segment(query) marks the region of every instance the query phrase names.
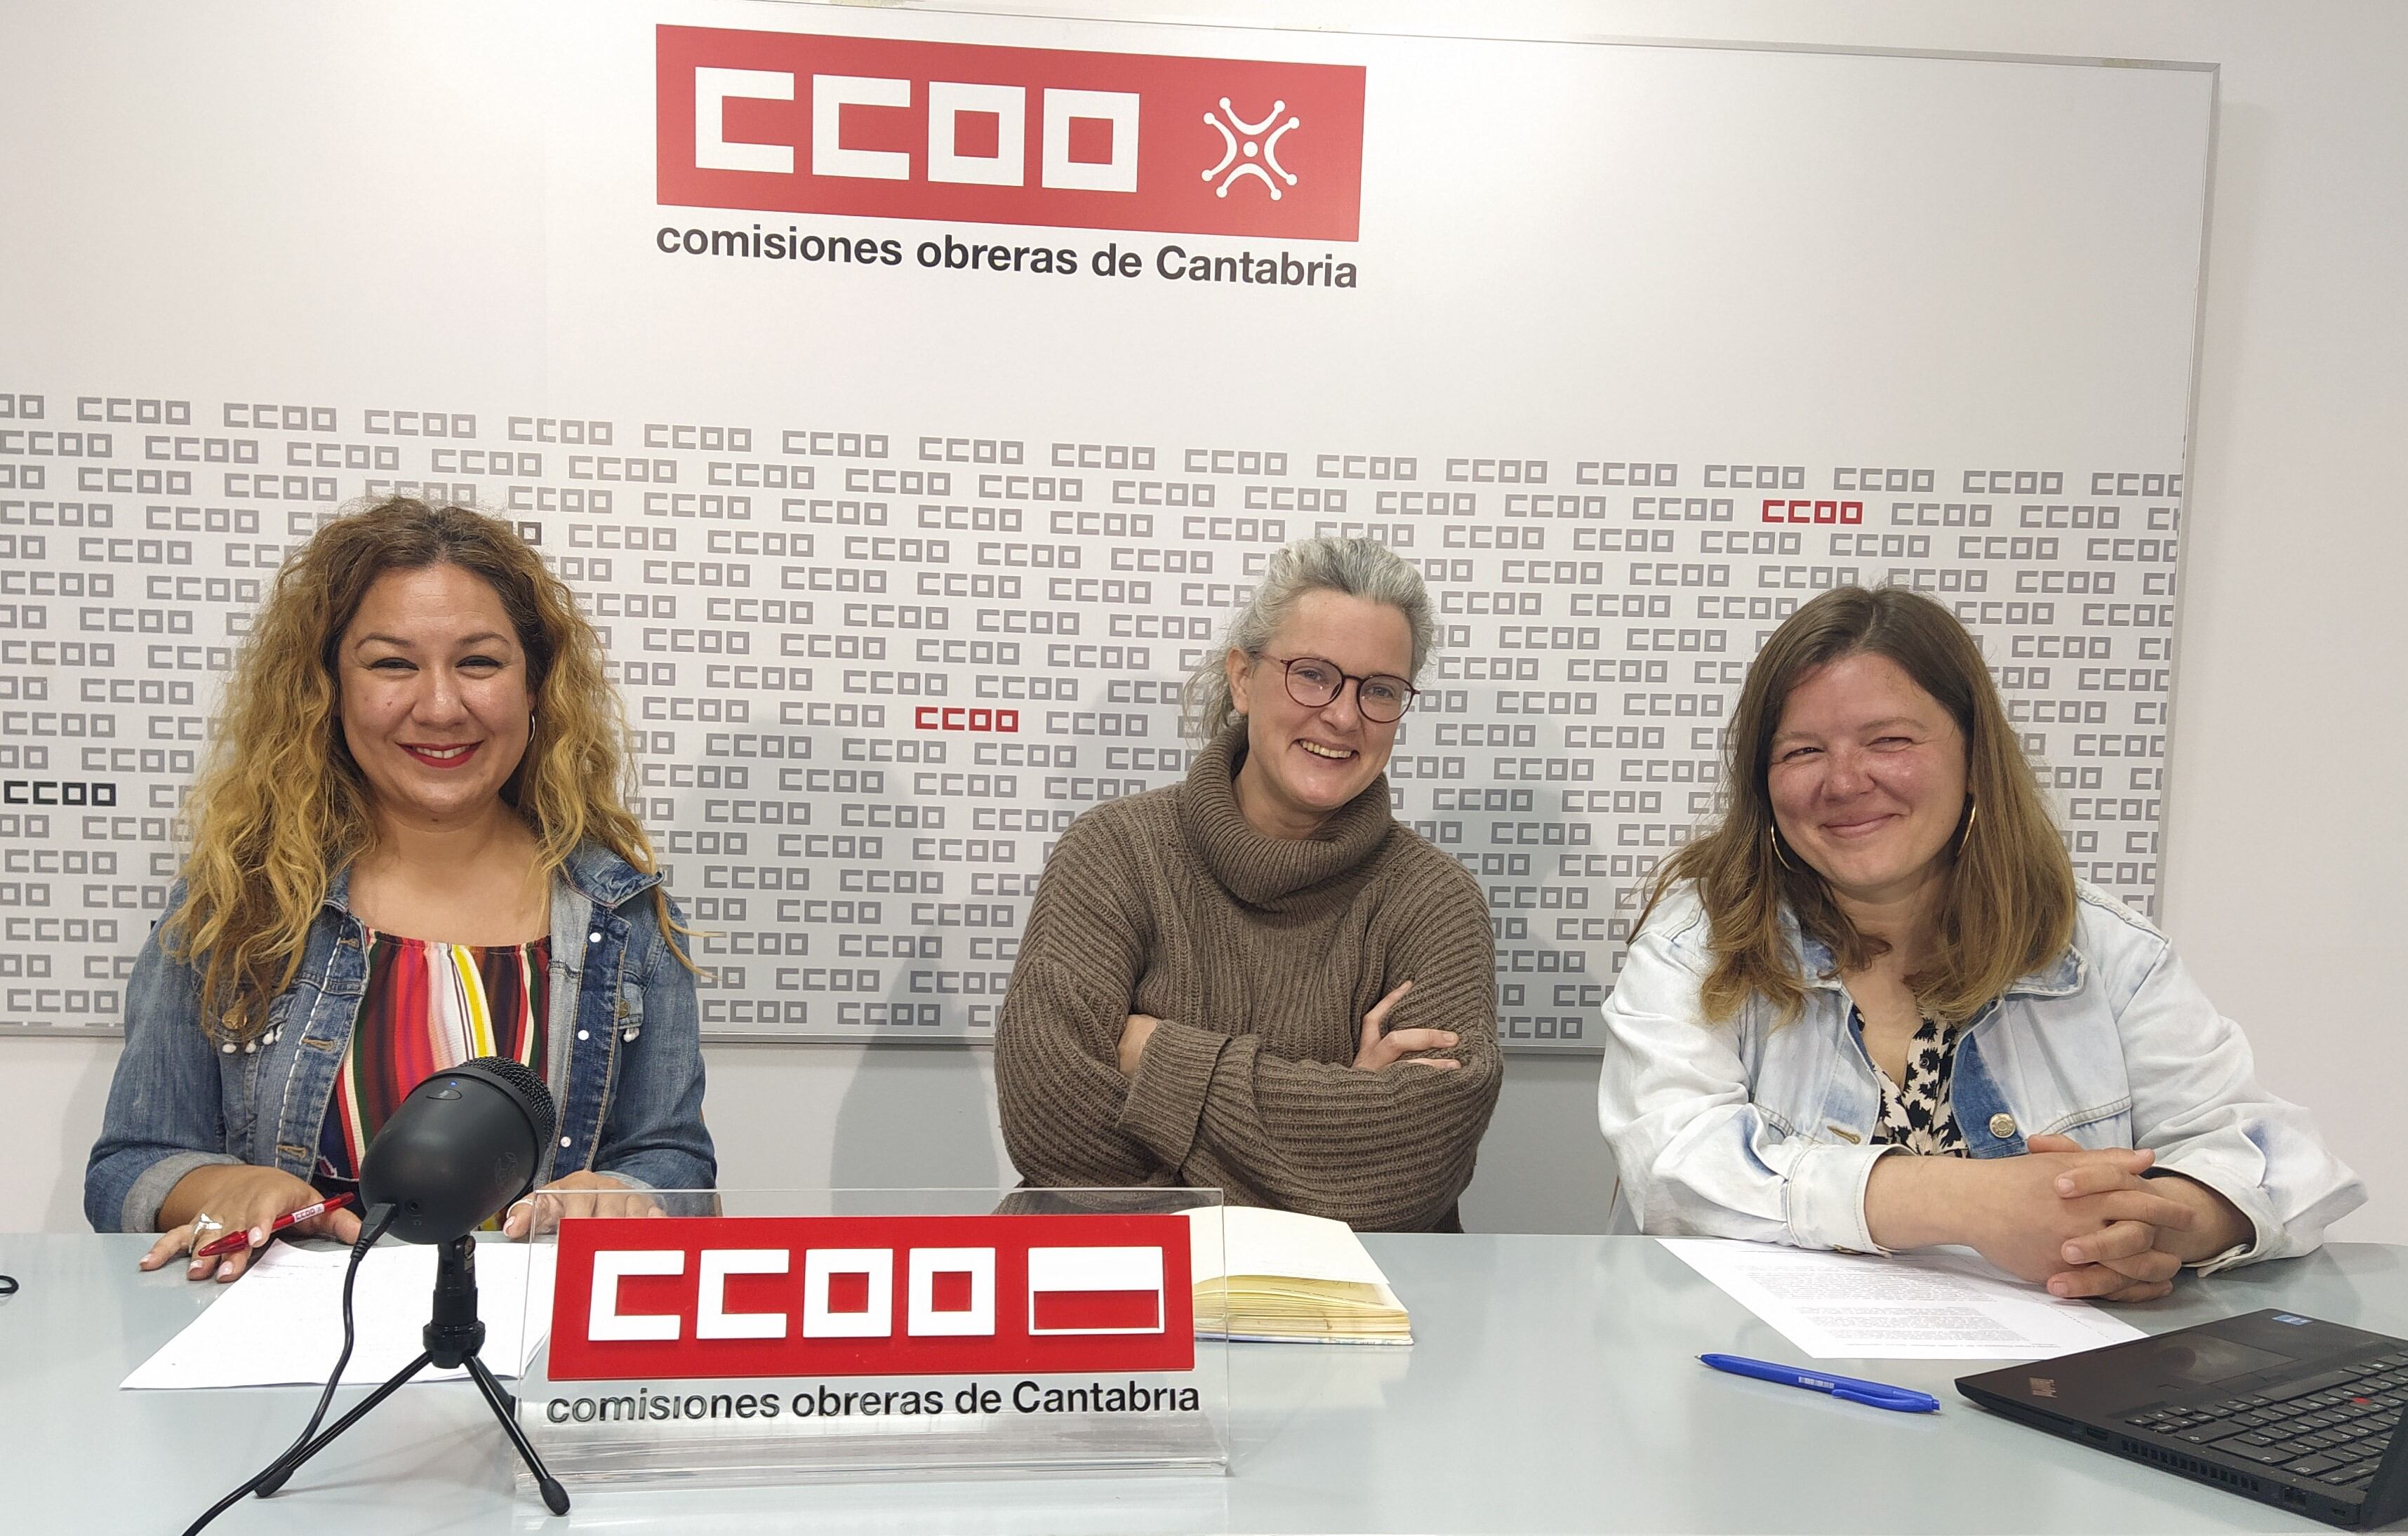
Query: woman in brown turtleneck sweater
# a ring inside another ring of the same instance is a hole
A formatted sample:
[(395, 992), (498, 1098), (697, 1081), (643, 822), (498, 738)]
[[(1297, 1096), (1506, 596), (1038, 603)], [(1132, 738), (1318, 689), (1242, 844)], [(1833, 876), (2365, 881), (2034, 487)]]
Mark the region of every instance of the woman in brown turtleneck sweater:
[(1232, 1202), (1294, 1209), (1378, 1230), (1460, 1230), (1455, 1207), (1499, 1088), (1492, 933), (1482, 891), (1467, 870), (1393, 818), (1383, 770), (1434, 630), (1420, 576), (1386, 548), (1367, 540), (1314, 539), (1281, 550), (1228, 633), (1225, 657), (1189, 683), (1191, 723), (1207, 745), (1183, 783), (1096, 808), (1072, 824), (1055, 847), (1040, 882), (997, 1029), (997, 1080), (1003, 1128), (1013, 1162), (1032, 1186), (1218, 1186)]

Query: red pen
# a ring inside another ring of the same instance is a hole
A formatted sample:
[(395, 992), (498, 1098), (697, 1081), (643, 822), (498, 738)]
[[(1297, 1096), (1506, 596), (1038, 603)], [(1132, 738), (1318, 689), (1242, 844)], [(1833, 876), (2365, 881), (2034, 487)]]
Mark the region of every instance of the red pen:
[[(339, 1209), (352, 1203), (353, 1196), (346, 1191), (277, 1217), (268, 1227), (269, 1237), (295, 1224), (332, 1210)], [(249, 1246), (249, 1229), (243, 1229), (227, 1234), (198, 1249), (194, 1257), (198, 1259), (210, 1258)]]

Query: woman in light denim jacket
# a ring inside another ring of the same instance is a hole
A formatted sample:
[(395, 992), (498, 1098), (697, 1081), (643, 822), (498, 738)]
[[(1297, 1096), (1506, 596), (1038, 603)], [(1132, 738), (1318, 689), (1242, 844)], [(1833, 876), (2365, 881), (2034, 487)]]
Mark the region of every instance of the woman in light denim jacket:
[[(716, 1173), (704, 1125), (695, 979), (644, 835), (618, 797), (623, 732), (595, 635), (566, 591), (508, 525), (470, 512), (396, 499), (332, 522), (282, 568), (228, 687), (219, 753), (194, 794), (194, 843), (164, 919), (143, 948), (127, 991), (127, 1039), (86, 1175), (86, 1213), (97, 1230), (165, 1230), (145, 1268), (195, 1246), (200, 1226), (250, 1230), (253, 1244), (219, 1263), (194, 1262), (191, 1277), (238, 1275), (272, 1216), (317, 1198), (322, 1134), (372, 989), (370, 954), (379, 933), (425, 935), (405, 960), (437, 950), (548, 957), (541, 1010), (529, 985), (514, 993), (530, 1051), (541, 1018), (542, 1063), (560, 1117), (538, 1180), (564, 1196), (544, 1207), (624, 1215), (661, 1209), (643, 1190), (710, 1188)], [(297, 1230), (351, 1239), (357, 1213), (318, 1216)], [(508, 1230), (523, 1234), (536, 1212), (519, 1205)], [(452, 1004), (492, 1015), (484, 996)]]
[(1642, 1230), (1737, 1237), (1858, 1252), (1961, 1243), (2058, 1295), (2136, 1301), (2165, 1294), (2183, 1264), (2208, 1269), (2312, 1251), (2327, 1225), (2364, 1201), (2361, 1184), (2326, 1151), (2307, 1113), (2260, 1087), (2242, 1031), (2214, 1010), (2158, 932), (2111, 897), (2076, 880), (1973, 642), (1942, 606), (1904, 590), (1840, 589), (1807, 603), (1769, 640), (1752, 668), (1732, 721), (1724, 821), (1665, 865), (1609, 1001), (1598, 1115)]

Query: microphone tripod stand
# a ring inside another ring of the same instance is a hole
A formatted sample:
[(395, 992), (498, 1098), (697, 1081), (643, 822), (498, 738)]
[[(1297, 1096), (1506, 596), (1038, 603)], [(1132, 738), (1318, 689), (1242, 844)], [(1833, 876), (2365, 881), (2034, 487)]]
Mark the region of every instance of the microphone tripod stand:
[(473, 1236), (464, 1235), (440, 1243), (431, 1319), (423, 1330), (423, 1352), (342, 1417), (272, 1468), (256, 1487), (260, 1498), (274, 1495), (296, 1470), (426, 1367), (465, 1367), (538, 1484), (546, 1506), (555, 1515), (566, 1515), (571, 1503), (564, 1486), (550, 1473), (514, 1418), (514, 1400), (501, 1387), (478, 1355), (487, 1332), (478, 1315)]

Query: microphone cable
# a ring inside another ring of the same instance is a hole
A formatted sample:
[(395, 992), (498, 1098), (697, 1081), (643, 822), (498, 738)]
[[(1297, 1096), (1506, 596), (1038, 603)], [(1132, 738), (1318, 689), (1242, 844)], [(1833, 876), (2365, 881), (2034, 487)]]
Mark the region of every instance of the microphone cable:
[(194, 1536), (223, 1512), (277, 1477), (308, 1446), (323, 1419), (353, 1348), (355, 1333), (352, 1301), (354, 1278), (366, 1253), (386, 1231), (400, 1213), (394, 1204), (379, 1204), (366, 1212), (345, 1274), (341, 1294), (342, 1344), (338, 1357), (308, 1421), (297, 1439), (257, 1474), (225, 1496), (184, 1529), (183, 1536)]

